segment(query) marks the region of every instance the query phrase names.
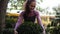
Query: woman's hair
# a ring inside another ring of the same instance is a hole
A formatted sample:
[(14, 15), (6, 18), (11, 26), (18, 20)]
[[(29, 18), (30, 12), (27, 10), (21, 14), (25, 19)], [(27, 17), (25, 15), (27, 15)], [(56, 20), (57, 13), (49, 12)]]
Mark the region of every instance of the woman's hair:
[(29, 5), (32, 3), (30, 2), (35, 2), (35, 0), (27, 0), (26, 4), (25, 5), (25, 14), (31, 13), (30, 12), (30, 10)]

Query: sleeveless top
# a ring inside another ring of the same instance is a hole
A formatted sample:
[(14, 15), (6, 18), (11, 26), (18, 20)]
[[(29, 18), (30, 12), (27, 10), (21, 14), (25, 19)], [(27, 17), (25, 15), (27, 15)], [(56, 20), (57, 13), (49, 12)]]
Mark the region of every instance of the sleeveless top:
[(25, 12), (22, 12), (23, 14), (24, 23), (26, 21), (30, 22), (28, 21), (35, 22), (36, 14), (35, 10), (34, 13), (33, 11), (34, 15), (29, 17), (25, 16), (24, 13)]

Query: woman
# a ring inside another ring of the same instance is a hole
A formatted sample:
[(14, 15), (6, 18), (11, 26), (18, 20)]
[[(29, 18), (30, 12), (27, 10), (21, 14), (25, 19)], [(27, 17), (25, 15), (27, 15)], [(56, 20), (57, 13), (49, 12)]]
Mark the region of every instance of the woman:
[(32, 22), (34, 23), (36, 17), (38, 22), (38, 23), (41, 27), (42, 25), (43, 30), (43, 34), (45, 34), (45, 30), (40, 18), (39, 13), (35, 10), (34, 9), (36, 5), (36, 0), (27, 0), (26, 4), (25, 5), (25, 10), (22, 12), (21, 13), (18, 20), (14, 29), (15, 34), (17, 33), (17, 30), (20, 25), (21, 27), (21, 24), (24, 24), (22, 22), (24, 18), (24, 22), (25, 22), (29, 21), (30, 24), (30, 20)]

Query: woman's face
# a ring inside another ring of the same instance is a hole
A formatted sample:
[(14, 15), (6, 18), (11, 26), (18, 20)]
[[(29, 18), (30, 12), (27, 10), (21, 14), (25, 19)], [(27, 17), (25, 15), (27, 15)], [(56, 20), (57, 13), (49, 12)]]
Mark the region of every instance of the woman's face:
[(31, 2), (31, 4), (29, 6), (30, 10), (33, 11), (36, 5), (36, 2)]

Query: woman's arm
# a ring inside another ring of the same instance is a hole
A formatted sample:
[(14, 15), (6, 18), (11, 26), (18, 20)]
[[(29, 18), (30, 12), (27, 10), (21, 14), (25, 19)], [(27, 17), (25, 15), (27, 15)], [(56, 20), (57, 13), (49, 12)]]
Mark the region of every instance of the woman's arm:
[(37, 22), (40, 23), (38, 24), (42, 26), (43, 30), (43, 34), (45, 34), (45, 29), (42, 23), (41, 18), (38, 12), (37, 13), (37, 17), (36, 15), (37, 19)]
[(22, 12), (19, 16), (18, 20), (14, 29), (15, 31), (22, 23), (23, 19)]

